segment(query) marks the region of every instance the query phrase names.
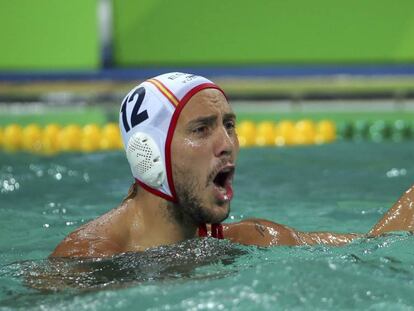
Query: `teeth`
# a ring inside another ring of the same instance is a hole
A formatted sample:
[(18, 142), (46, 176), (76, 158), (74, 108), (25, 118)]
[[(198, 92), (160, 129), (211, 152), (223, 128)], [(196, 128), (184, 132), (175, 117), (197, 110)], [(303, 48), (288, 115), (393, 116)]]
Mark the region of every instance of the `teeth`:
[(227, 192), (226, 188), (222, 187), (218, 187), (218, 190), (225, 195), (227, 194)]
[(232, 167), (226, 167), (221, 170), (219, 170), (219, 173), (224, 173), (231, 172), (232, 171)]

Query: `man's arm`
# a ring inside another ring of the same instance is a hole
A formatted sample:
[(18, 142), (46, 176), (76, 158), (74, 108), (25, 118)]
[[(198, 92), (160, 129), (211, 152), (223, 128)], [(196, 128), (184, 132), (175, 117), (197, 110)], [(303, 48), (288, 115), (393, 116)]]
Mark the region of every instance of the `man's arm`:
[(373, 237), (378, 236), (385, 233), (395, 231), (414, 231), (414, 184), (403, 194), (395, 204), (391, 207), (374, 227), (370, 231), (367, 235)]
[(346, 233), (316, 232), (301, 232), (283, 225), (269, 221), (260, 219), (253, 219), (242, 221), (238, 223), (224, 225), (224, 237), (234, 242), (247, 245), (267, 246), (280, 245), (290, 246), (301, 245), (309, 245), (320, 244), (335, 245), (339, 246), (350, 242), (357, 238), (366, 237), (375, 237), (388, 232), (399, 231), (414, 231), (414, 184), (400, 198), (370, 231), (368, 234)]
[(352, 234), (347, 234), (323, 232), (301, 232), (286, 226), (262, 219), (250, 219), (237, 223), (224, 225), (224, 237), (230, 241), (246, 245), (269, 246), (287, 246), (310, 245), (319, 244), (342, 245), (362, 236), (364, 235), (350, 233)]

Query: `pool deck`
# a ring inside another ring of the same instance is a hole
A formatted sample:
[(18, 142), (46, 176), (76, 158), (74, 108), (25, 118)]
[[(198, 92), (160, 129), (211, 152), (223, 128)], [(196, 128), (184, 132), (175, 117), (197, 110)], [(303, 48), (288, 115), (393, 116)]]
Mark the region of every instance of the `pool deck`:
[[(224, 77), (213, 80), (224, 89), (231, 99), (249, 99), (262, 100), (277, 99), (281, 100), (286, 99), (298, 100), (303, 99), (318, 99), (318, 100), (343, 98), (348, 99), (370, 99), (386, 98), (397, 99), (414, 98), (414, 76), (353, 76), (336, 75), (330, 76), (276, 78), (272, 77)], [(142, 79), (135, 80), (90, 80), (84, 81), (80, 80), (68, 81), (57, 80), (47, 81), (0, 81), (0, 102), (27, 101), (36, 101), (39, 97), (44, 100), (62, 97), (73, 100), (82, 99), (86, 102), (118, 99), (134, 86), (143, 81)]]
[[(237, 115), (238, 121), (249, 120), (257, 122), (265, 120), (273, 121), (310, 119), (316, 121), (327, 119), (336, 122), (361, 120), (370, 121), (383, 120), (389, 122), (397, 120), (404, 120), (414, 124), (414, 100), (408, 100), (401, 102), (397, 102), (390, 100), (352, 100), (310, 101), (293, 102), (289, 101), (252, 101), (232, 101), (233, 108)], [(24, 125), (35, 123), (42, 126), (52, 123), (57, 123), (62, 125), (73, 124), (83, 125), (92, 123), (103, 125), (109, 122), (118, 123), (119, 103), (89, 105), (79, 104), (63, 105), (39, 103), (28, 103), (0, 104), (0, 127), (13, 123)]]
[[(356, 72), (341, 74), (333, 72), (323, 72), (319, 75), (265, 75), (257, 76), (241, 75), (236, 77), (229, 75), (220, 75), (212, 79), (225, 90), (241, 120), (248, 119), (260, 120), (269, 119), (275, 120), (286, 119), (298, 120), (303, 118), (341, 120), (367, 119), (372, 120), (414, 120), (414, 69), (413, 73), (405, 72), (393, 74), (373, 75), (365, 73), (360, 75)], [(34, 79), (7, 79), (0, 74), (0, 126), (14, 122), (22, 125), (32, 123), (46, 124), (52, 122), (64, 124), (73, 123), (85, 124), (91, 122), (100, 124), (117, 121), (118, 106), (124, 95), (133, 87), (143, 81), (143, 77), (137, 74), (135, 79), (128, 75), (121, 79), (74, 79), (74, 76), (68, 76), (66, 80), (60, 76), (41, 79), (41, 75)]]

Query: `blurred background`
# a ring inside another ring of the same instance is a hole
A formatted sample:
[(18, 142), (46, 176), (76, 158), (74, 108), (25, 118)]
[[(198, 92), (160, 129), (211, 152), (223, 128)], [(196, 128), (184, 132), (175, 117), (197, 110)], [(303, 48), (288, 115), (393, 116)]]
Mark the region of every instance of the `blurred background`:
[(23, 150), (50, 154), (62, 151), (116, 149), (121, 147), (116, 125), (120, 100), (129, 89), (147, 78), (170, 71), (183, 71), (206, 76), (220, 85), (227, 93), (238, 116), (238, 130), (242, 146), (311, 144), (331, 142), (338, 139), (365, 140), (412, 140), (414, 133), (414, 2), (410, 0), (354, 0), (334, 2), (330, 0), (296, 1), (262, 0), (254, 2), (243, 0), (212, 0), (207, 2), (145, 0), (136, 1), (90, 0), (22, 0), (14, 1), (0, 0), (0, 144), (2, 149), (13, 151)]

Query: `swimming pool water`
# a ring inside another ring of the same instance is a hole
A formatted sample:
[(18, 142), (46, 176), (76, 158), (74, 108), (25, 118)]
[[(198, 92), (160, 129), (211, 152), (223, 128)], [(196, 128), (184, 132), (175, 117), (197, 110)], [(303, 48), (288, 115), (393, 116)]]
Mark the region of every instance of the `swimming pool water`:
[[(99, 261), (58, 261), (50, 262), (45, 259), (64, 236), (77, 227), (116, 206), (126, 193), (132, 179), (124, 156), (121, 152), (88, 154), (64, 154), (54, 157), (38, 157), (26, 154), (0, 154), (0, 310), (234, 310), (328, 310), (335, 309), (392, 310), (414, 310), (414, 237), (403, 232), (375, 239), (363, 239), (343, 247), (316, 246), (259, 248), (242, 246), (212, 239), (197, 239), (139, 254), (127, 254)], [(350, 232), (367, 232), (396, 199), (414, 182), (414, 143), (377, 143), (336, 143), (332, 145), (286, 148), (243, 149), (240, 153), (235, 183), (235, 196), (229, 221), (236, 221), (251, 217), (266, 218), (301, 230)]]

